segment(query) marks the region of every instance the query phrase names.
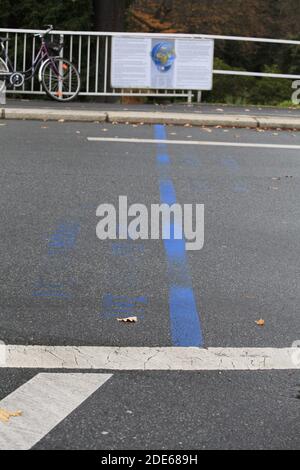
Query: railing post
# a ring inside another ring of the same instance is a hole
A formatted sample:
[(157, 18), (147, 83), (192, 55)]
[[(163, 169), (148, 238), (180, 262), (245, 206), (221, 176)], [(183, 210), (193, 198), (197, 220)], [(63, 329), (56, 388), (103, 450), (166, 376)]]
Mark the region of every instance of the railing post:
[[(98, 37), (97, 42), (99, 50), (96, 50), (96, 56), (104, 57), (103, 61), (97, 62), (95, 73), (95, 89), (92, 90), (90, 84), (87, 83), (86, 88), (81, 94), (88, 96), (127, 96), (130, 92), (121, 90), (110, 90), (109, 85), (109, 53), (110, 49), (109, 45), (111, 37), (120, 33), (88, 32), (52, 31), (56, 36), (60, 36), (61, 41), (70, 37), (70, 59), (75, 50), (74, 56), (78, 52), (78, 68), (80, 73), (83, 64), (87, 64), (87, 78), (89, 78), (90, 70), (94, 71), (93, 67), (93, 58), (91, 43), (89, 46), (89, 56), (90, 60), (82, 59), (82, 39)], [(202, 39), (206, 39), (247, 42), (266, 44), (289, 45), (296, 47), (300, 46), (300, 40), (290, 40), (259, 38), (236, 36), (202, 35), (198, 34), (193, 35), (177, 34), (176, 38)], [(27, 35), (35, 33), (40, 33), (44, 31), (40, 30), (0, 28), (0, 36), (7, 36), (15, 34), (18, 39), (23, 38), (23, 46), (17, 47), (20, 43), (16, 39), (13, 59), (15, 66), (18, 56), (18, 50), (23, 47), (23, 68), (25, 69), (28, 61), (30, 63), (30, 53), (28, 45), (29, 41)], [(300, 80), (300, 74), (250, 72), (248, 71), (235, 70), (232, 68), (229, 70), (214, 70), (214, 74), (221, 75), (255, 77), (279, 78), (293, 80)], [(131, 90), (130, 96), (135, 96), (158, 97), (179, 97), (186, 98), (190, 105), (193, 101), (193, 92), (180, 90), (169, 94), (167, 90), (156, 90), (148, 91), (140, 90), (136, 92)], [(37, 87), (37, 82), (33, 76), (32, 80), (23, 85), (22, 89), (9, 89), (6, 93), (23, 94), (45, 94), (41, 87)], [(174, 34), (167, 34), (165, 35), (149, 33), (122, 33), (123, 36), (135, 38), (141, 37), (174, 38)], [(33, 37), (31, 51), (33, 58), (36, 52), (36, 41)], [(194, 91), (196, 101), (201, 102), (201, 92)], [(75, 48), (73, 48), (72, 36), (76, 37)], [(103, 84), (100, 90), (100, 76)], [(69, 44), (66, 48), (69, 53)], [(26, 52), (29, 56), (27, 61)], [(8, 44), (6, 44), (6, 51), (8, 48)], [(60, 57), (64, 55), (63, 50)], [(86, 71), (84, 67), (83, 74)]]
[[(63, 67), (63, 61), (60, 61), (59, 66), (59, 74), (61, 78), (64, 72)], [(61, 81), (59, 78), (59, 92), (60, 96), (62, 95), (63, 91), (62, 79)], [(64, 41), (64, 36), (62, 33), (60, 36), (60, 45), (63, 45)], [(63, 57), (63, 52), (64, 54), (63, 47), (62, 47), (59, 53), (59, 55), (62, 59)]]

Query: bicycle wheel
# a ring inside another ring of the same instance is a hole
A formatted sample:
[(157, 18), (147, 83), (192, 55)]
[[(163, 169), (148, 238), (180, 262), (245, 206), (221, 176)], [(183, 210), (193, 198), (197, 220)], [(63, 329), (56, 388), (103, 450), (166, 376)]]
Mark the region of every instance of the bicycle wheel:
[[(9, 73), (9, 70), (7, 65), (4, 61), (4, 60), (0, 58), (0, 74), (3, 73)], [(1, 79), (1, 74), (0, 77), (0, 93), (2, 93), (4, 91), (6, 83), (6, 81), (5, 79)]]
[(69, 61), (60, 57), (50, 57), (42, 67), (41, 74), (41, 79), (43, 87), (48, 96), (57, 101), (64, 102), (74, 100), (77, 96), (80, 90), (80, 76), (76, 67)]

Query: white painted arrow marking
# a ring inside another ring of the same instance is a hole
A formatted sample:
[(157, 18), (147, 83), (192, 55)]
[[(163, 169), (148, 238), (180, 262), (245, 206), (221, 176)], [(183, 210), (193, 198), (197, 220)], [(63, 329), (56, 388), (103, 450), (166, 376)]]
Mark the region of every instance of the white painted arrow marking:
[(100, 387), (111, 377), (111, 375), (99, 374), (68, 374), (54, 373), (52, 374), (42, 373), (37, 375), (0, 402), (0, 407), (10, 411), (21, 410), (23, 414), (21, 417), (13, 418), (6, 424), (0, 422), (0, 450), (29, 450)]

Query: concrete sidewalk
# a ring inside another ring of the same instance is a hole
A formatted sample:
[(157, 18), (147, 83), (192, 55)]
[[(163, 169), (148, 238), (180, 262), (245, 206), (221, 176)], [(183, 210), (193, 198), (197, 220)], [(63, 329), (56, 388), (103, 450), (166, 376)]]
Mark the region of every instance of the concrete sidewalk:
[(78, 122), (102, 122), (136, 124), (157, 124), (203, 126), (214, 126), (248, 128), (289, 129), (300, 130), (300, 114), (298, 109), (263, 108), (259, 107), (240, 108), (231, 106), (199, 105), (127, 105), (104, 103), (78, 103), (80, 102), (62, 104), (41, 100), (12, 100), (0, 108), (0, 119), (7, 119), (55, 121), (60, 120)]

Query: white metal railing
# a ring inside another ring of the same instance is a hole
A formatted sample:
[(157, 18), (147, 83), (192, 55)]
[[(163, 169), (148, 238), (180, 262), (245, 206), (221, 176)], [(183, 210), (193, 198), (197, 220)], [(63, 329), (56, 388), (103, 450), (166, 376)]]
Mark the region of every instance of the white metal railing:
[[(130, 96), (153, 97), (183, 97), (191, 101), (195, 90), (188, 91), (172, 90), (119, 90), (110, 88), (110, 61), (111, 39), (114, 36), (174, 38), (174, 36), (181, 38), (213, 39), (217, 41), (235, 41), (271, 44), (300, 46), (300, 41), (233, 36), (177, 34), (121, 33), (97, 32), (52, 31), (51, 38), (59, 37), (64, 43), (63, 55), (78, 66), (82, 80), (82, 86), (81, 95), (90, 96)], [(6, 46), (14, 67), (20, 71), (30, 67), (34, 56), (38, 48), (38, 44), (33, 34), (44, 30), (4, 29), (0, 27), (0, 36), (10, 37), (11, 41)], [(224, 75), (277, 78), (288, 79), (300, 79), (300, 75), (266, 73), (231, 70), (214, 70), (214, 75)], [(21, 89), (10, 90), (11, 93), (32, 94), (44, 94), (39, 81), (33, 78), (30, 82), (26, 82)]]

